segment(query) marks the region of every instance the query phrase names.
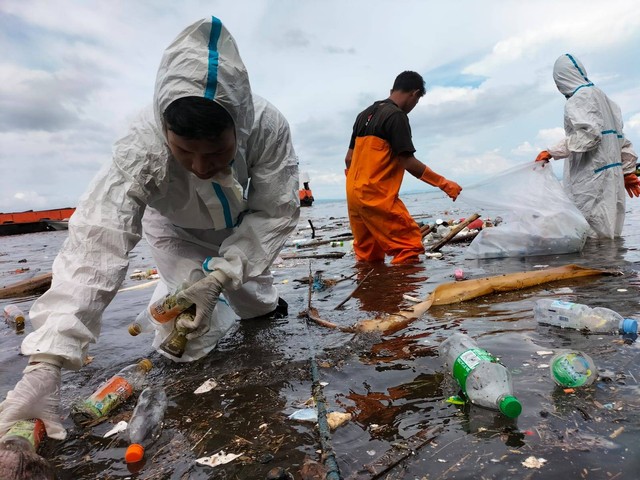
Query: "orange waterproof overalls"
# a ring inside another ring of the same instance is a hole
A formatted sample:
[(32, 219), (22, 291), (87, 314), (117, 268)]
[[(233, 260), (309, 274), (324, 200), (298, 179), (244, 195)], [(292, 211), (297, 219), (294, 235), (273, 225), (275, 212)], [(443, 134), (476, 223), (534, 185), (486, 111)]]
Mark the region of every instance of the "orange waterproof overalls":
[(384, 260), (386, 254), (394, 257), (391, 264), (419, 262), (419, 254), (424, 253), (420, 230), (398, 195), (405, 171), (393, 154), (390, 144), (377, 136), (369, 135), (356, 138), (350, 167), (348, 171), (346, 187), (349, 217), (354, 240), (354, 250), (358, 260), (371, 262)]

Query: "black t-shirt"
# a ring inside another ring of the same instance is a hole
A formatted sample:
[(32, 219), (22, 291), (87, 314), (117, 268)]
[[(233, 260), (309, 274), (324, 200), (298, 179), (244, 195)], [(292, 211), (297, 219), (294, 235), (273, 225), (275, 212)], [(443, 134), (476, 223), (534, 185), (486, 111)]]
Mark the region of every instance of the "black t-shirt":
[(412, 137), (408, 117), (392, 100), (386, 99), (387, 100), (378, 101), (359, 114), (354, 125), (349, 147), (352, 150), (355, 146), (355, 138), (372, 135), (387, 141), (390, 145), (394, 156), (404, 152), (413, 153), (416, 151), (412, 142)]

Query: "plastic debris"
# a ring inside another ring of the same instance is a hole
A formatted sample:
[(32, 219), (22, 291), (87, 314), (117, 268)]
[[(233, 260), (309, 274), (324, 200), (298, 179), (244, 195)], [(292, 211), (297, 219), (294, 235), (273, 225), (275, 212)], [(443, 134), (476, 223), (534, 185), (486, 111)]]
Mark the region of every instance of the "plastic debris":
[(228, 454), (221, 450), (221, 451), (209, 457), (203, 457), (196, 459), (196, 463), (212, 467), (229, 463), (239, 457), (243, 455), (243, 453), (237, 454), (232, 453)]
[(288, 418), (293, 420), (311, 422), (317, 422), (318, 417), (317, 416), (317, 410), (314, 408), (307, 408), (294, 411)]
[(405, 294), (403, 294), (403, 299), (415, 303), (419, 303), (423, 301), (423, 299), (422, 299)]
[(216, 381), (212, 378), (211, 378), (207, 380), (196, 389), (193, 393), (196, 394), (200, 394), (205, 393), (211, 390), (217, 386), (218, 385)]
[(107, 438), (127, 429), (128, 424), (127, 422), (123, 420), (124, 421), (119, 421), (112, 429), (106, 432), (102, 437)]
[(536, 458), (535, 456), (531, 456), (526, 459), (526, 460), (522, 462), (522, 465), (526, 467), (526, 468), (537, 469), (541, 468), (547, 461), (546, 459), (539, 457), (541, 458)]
[(456, 281), (464, 280), (465, 279), (465, 275), (462, 269), (456, 269), (454, 273), (454, 277)]
[(346, 413), (334, 411), (327, 414), (327, 420), (330, 430), (334, 430), (341, 426), (345, 423), (351, 420), (352, 417), (350, 413)]
[(539, 350), (541, 351), (536, 351), (536, 354), (540, 356), (550, 355), (554, 353), (553, 351)]
[(448, 403), (458, 405), (464, 405), (465, 403), (464, 399), (457, 395), (453, 395), (455, 396), (451, 396), (445, 401)]

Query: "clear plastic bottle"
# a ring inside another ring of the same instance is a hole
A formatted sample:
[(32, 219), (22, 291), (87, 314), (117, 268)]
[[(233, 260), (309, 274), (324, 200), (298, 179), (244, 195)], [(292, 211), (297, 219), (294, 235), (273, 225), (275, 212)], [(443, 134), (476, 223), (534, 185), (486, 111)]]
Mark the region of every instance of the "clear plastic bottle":
[(597, 369), (592, 359), (587, 354), (578, 351), (564, 350), (559, 352), (551, 359), (549, 367), (551, 376), (555, 383), (563, 387), (568, 387), (573, 388), (591, 385), (597, 379)]
[(497, 359), (488, 352), (479, 348), (476, 342), (470, 337), (461, 333), (454, 332), (440, 345), (439, 356), (443, 358), (453, 377), (457, 381), (466, 397), (474, 404), (483, 407), (498, 410), (509, 418), (515, 418), (521, 413), (522, 407), (519, 401), (513, 394), (512, 380), (508, 369), (499, 363)]
[(607, 308), (599, 307), (592, 308), (586, 305), (582, 304), (550, 299), (540, 299), (535, 302), (534, 309), (534, 317), (538, 323), (579, 330), (587, 330), (592, 333), (636, 334), (638, 330), (637, 321), (632, 319), (626, 319), (614, 311)]
[(44, 423), (37, 418), (32, 420), (24, 420), (16, 422), (0, 440), (0, 444), (6, 445), (10, 444), (21, 450), (26, 451), (36, 452), (41, 441), (45, 438), (46, 434)]
[(21, 309), (17, 306), (13, 304), (10, 304), (5, 306), (3, 310), (5, 319), (5, 321), (16, 329), (16, 331), (20, 331), (24, 330), (25, 324), (25, 316)]
[(186, 300), (177, 298), (178, 293), (189, 286), (189, 282), (183, 282), (174, 293), (167, 295), (151, 304), (148, 309), (143, 310), (138, 316), (135, 321), (128, 326), (129, 335), (136, 336), (145, 331), (148, 325), (167, 323), (176, 318), (181, 313), (190, 307), (192, 303)]
[(134, 392), (142, 389), (146, 375), (152, 368), (151, 362), (147, 359), (143, 359), (137, 363), (124, 368), (101, 385), (98, 388), (91, 396), (86, 399), (78, 401), (72, 405), (71, 412), (71, 416), (76, 424), (83, 425), (106, 416), (113, 410), (131, 396)]
[(128, 463), (135, 463), (141, 461), (144, 457), (145, 448), (156, 439), (160, 432), (168, 401), (164, 388), (160, 387), (149, 387), (141, 392), (127, 428), (130, 444), (125, 453), (125, 461)]

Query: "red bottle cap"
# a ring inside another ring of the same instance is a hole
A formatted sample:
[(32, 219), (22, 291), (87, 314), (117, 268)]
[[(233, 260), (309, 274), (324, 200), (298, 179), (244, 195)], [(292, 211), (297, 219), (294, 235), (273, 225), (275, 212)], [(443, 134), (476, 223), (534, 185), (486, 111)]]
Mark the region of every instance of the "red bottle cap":
[(144, 456), (144, 447), (139, 444), (132, 444), (128, 446), (128, 447), (125, 453), (125, 459), (126, 463), (134, 463), (138, 462), (142, 460)]

